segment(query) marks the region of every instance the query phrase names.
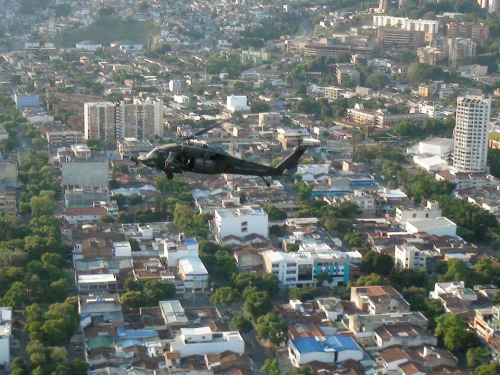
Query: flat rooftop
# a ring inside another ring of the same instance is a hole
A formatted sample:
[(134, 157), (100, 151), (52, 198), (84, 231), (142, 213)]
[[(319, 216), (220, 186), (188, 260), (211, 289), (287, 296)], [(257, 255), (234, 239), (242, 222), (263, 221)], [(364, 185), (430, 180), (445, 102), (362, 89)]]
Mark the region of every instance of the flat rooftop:
[(445, 217), (437, 217), (439, 218), (417, 219), (411, 219), (407, 221), (407, 225), (408, 223), (410, 224), (421, 230), (431, 229), (439, 227), (449, 227), (456, 226), (456, 224), (447, 218)]
[(102, 282), (102, 283), (107, 282), (117, 282), (116, 275), (112, 274), (98, 274), (96, 275), (78, 275), (78, 283), (81, 284), (97, 283)]

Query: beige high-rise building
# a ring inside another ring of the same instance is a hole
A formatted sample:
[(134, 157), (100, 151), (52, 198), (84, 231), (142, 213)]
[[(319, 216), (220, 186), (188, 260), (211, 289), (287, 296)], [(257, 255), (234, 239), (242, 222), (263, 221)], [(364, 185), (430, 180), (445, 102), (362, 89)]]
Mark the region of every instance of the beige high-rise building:
[(453, 169), (459, 172), (485, 172), (487, 160), (489, 126), (491, 103), (491, 98), (484, 96), (467, 95), (457, 98), (456, 123), (454, 131), (454, 148)]
[(476, 55), (477, 42), (467, 38), (452, 38), (447, 40), (447, 50), (449, 67), (454, 69), (458, 67), (459, 60), (468, 57), (475, 57)]
[(163, 104), (162, 100), (143, 100), (135, 98), (132, 104), (123, 102), (117, 103), (106, 102), (90, 103), (85, 103), (84, 108), (84, 138), (89, 139), (112, 140), (127, 138), (148, 139), (158, 136), (163, 136)]

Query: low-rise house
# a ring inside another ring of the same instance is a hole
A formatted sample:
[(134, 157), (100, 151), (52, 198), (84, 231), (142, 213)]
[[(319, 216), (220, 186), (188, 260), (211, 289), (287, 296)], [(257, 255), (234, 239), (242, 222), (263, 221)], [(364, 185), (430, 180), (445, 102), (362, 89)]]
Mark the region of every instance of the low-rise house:
[[(231, 331), (214, 333), (210, 327), (200, 327), (198, 328), (181, 328), (180, 333), (170, 344), (171, 352), (177, 352), (179, 359), (192, 355), (204, 355), (214, 353), (219, 353), (230, 350), (240, 354), (244, 354), (244, 341), (238, 331)], [(167, 365), (169, 365), (170, 356), (176, 356), (175, 354), (169, 355), (169, 352), (166, 353)]]
[(79, 293), (111, 293), (116, 292), (118, 287), (116, 275), (112, 274), (96, 274), (92, 275), (76, 275), (76, 281), (77, 289)]
[(356, 306), (358, 308), (364, 312), (367, 312), (371, 314), (379, 314), (394, 313), (398, 312), (402, 313), (410, 311), (410, 305), (402, 296), (402, 295), (391, 286), (386, 285), (384, 286), (376, 286), (354, 287), (351, 288), (351, 300)]
[(433, 345), (437, 345), (437, 337), (432, 334), (418, 325), (404, 324), (398, 324), (394, 325), (384, 325), (375, 329), (373, 333), (374, 335), (374, 341), (378, 347), (385, 348), (397, 345), (407, 347), (418, 346), (424, 344)]
[(343, 362), (349, 359), (361, 361), (364, 355), (363, 351), (350, 336), (334, 335), (336, 336), (330, 336), (306, 337), (293, 339), (288, 341), (288, 349), (289, 357), (293, 366), (299, 367), (313, 361), (317, 361), (327, 363), (334, 363)]

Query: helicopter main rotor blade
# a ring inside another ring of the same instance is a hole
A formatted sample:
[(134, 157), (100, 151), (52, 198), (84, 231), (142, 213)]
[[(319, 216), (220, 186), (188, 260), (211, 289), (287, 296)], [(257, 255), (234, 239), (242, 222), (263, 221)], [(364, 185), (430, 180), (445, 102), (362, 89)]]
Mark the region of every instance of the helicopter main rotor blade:
[(201, 130), (195, 133), (190, 136), (182, 138), (184, 139), (182, 140), (187, 140), (195, 138), (199, 136), (220, 125), (218, 121), (217, 123)]

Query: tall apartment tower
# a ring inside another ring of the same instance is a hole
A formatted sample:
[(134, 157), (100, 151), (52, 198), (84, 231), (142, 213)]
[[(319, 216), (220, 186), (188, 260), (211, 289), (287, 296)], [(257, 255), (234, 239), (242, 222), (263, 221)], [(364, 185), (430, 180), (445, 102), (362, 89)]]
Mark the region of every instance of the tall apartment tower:
[(487, 169), (486, 165), (487, 161), (488, 139), (490, 115), (491, 103), (491, 98), (486, 96), (466, 95), (457, 98), (456, 125), (454, 131), (454, 156), (453, 169), (459, 172), (464, 171), (468, 171), (485, 172)]
[(117, 103), (105, 102), (84, 104), (84, 138), (89, 139), (112, 140), (127, 138), (148, 139), (158, 136), (163, 136), (163, 101), (147, 99), (148, 100), (134, 99), (132, 104), (123, 102)]

